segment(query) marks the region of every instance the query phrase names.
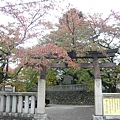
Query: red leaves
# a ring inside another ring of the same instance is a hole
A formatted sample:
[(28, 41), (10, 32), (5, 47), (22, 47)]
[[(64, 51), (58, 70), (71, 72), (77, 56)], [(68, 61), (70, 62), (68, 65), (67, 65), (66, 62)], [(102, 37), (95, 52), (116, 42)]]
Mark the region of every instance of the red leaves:
[[(0, 44), (0, 48), (2, 45), (2, 51), (5, 51), (2, 53), (8, 54), (8, 53), (10, 54), (6, 56), (6, 60), (7, 59), (11, 58), (11, 61), (18, 61), (18, 64), (22, 66), (24, 66), (26, 63), (32, 65), (38, 65), (41, 63), (46, 64), (50, 61), (44, 58), (48, 55), (48, 51), (50, 51), (49, 46), (48, 48), (45, 46), (39, 46), (32, 49), (30, 48), (25, 49), (22, 47), (20, 47), (23, 42), (29, 39), (37, 39), (39, 36), (39, 38), (43, 35), (40, 33), (45, 30), (46, 26), (50, 27), (50, 24), (43, 21), (43, 17), (52, 7), (53, 2), (52, 4), (50, 1), (46, 3), (38, 1), (36, 2), (28, 2), (24, 3), (21, 1), (16, 3), (12, 1), (15, 4), (13, 4), (10, 2), (2, 1), (4, 2), (4, 6), (1, 8), (0, 9), (4, 16), (5, 14), (8, 19), (5, 20), (8, 22), (6, 26), (5, 25), (1, 25), (0, 27), (1, 35), (0, 34), (1, 39)], [(33, 59), (33, 57), (40, 57), (40, 59)], [(11, 19), (12, 17), (12, 21)]]
[(37, 46), (30, 49), (31, 48), (25, 49), (18, 49), (15, 57), (18, 59), (19, 57), (19, 65), (22, 66), (27, 63), (28, 66), (32, 66), (37, 67), (41, 64), (45, 65), (45, 66), (52, 62), (55, 59), (60, 59), (58, 60), (63, 61), (69, 64), (70, 66), (75, 67), (76, 67), (76, 65), (68, 55), (66, 51), (54, 44), (48, 44), (44, 46)]

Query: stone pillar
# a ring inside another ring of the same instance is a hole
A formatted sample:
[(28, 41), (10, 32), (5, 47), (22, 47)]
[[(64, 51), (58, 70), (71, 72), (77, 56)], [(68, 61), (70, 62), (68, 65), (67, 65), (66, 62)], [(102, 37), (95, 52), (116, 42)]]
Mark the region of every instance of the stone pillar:
[(23, 111), (23, 96), (21, 94), (18, 98), (18, 105), (17, 110), (18, 108), (18, 113), (22, 113)]
[(14, 85), (12, 88), (13, 93), (14, 92), (17, 90), (14, 89), (16, 89)]
[(28, 113), (29, 113), (29, 96), (25, 96), (25, 104), (24, 108), (25, 106), (25, 111), (23, 112)]
[(45, 113), (45, 80), (44, 79), (40, 79), (38, 83), (38, 87), (39, 85), (38, 90), (38, 103), (37, 106), (38, 104), (37, 108), (37, 112), (43, 114)]
[(46, 81), (45, 83), (46, 75), (46, 67), (42, 65), (41, 64), (42, 69), (41, 73), (40, 78), (38, 81), (38, 89), (37, 104), (37, 112), (34, 117), (34, 120), (46, 120), (47, 118), (47, 114), (45, 112), (45, 95)]
[(94, 70), (94, 80), (95, 78), (94, 83), (94, 89), (95, 103), (95, 116), (93, 116), (93, 120), (103, 120), (102, 105), (102, 83), (101, 78), (99, 64), (97, 56), (96, 58), (95, 56), (93, 60)]
[(5, 86), (3, 86), (1, 90), (1, 91), (5, 91)]
[(6, 112), (9, 113), (10, 111), (11, 104), (11, 100), (10, 95), (7, 95), (6, 100)]
[(31, 111), (30, 109), (32, 115), (33, 114), (35, 113), (35, 96), (31, 96)]
[(16, 107), (17, 109), (17, 96), (13, 96), (12, 100), (13, 98), (12, 103), (12, 113), (16, 113), (17, 111)]
[(4, 112), (5, 110), (5, 97), (6, 96), (2, 95), (0, 97), (0, 112)]

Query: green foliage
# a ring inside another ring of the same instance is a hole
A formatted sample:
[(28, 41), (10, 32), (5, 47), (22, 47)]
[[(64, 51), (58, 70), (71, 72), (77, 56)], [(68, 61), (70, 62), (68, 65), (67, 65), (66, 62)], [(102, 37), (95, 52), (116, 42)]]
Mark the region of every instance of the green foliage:
[(67, 74), (73, 77), (75, 83), (78, 84), (82, 84), (87, 85), (89, 91), (92, 90), (93, 90), (94, 86), (93, 74), (93, 70), (91, 69), (82, 69), (84, 68), (77, 69), (71, 68), (68, 68), (64, 69), (64, 74)]
[[(93, 85), (93, 79), (87, 71), (87, 69), (80, 69), (78, 75), (78, 83), (80, 83), (84, 84), (89, 85), (92, 83)], [(88, 69), (92, 72), (91, 75), (93, 72), (93, 70), (92, 69)]]
[(38, 78), (39, 74), (40, 73), (32, 68), (31, 69), (25, 70), (24, 69), (23, 74), (26, 76), (24, 76), (26, 87), (26, 91), (32, 91), (37, 85)]
[[(39, 72), (36, 70), (32, 68), (25, 68), (27, 69), (22, 69), (17, 78), (16, 77), (16, 81), (14, 81), (13, 85), (16, 86), (16, 90), (18, 91), (22, 91), (22, 92), (24, 91), (29, 92), (33, 91), (37, 89), (38, 80), (39, 78), (40, 72)], [(56, 85), (57, 80), (58, 80), (57, 76), (57, 72), (56, 69), (47, 69), (46, 80), (46, 85), (48, 86), (52, 86)]]
[(51, 68), (47, 70), (46, 81), (46, 85), (48, 86), (52, 86), (56, 85), (57, 80), (58, 82), (57, 74), (57, 70), (53, 68)]
[(11, 85), (15, 86), (16, 90), (16, 91), (21, 92), (26, 92), (26, 84), (23, 82), (19, 81), (15, 81), (11, 83), (13, 84)]
[(120, 70), (120, 66), (118, 66), (114, 68), (104, 68), (101, 70), (101, 74), (103, 83), (103, 85), (105, 88), (105, 92), (117, 92), (117, 88), (116, 87), (118, 83), (119, 85), (120, 81), (120, 74), (119, 76)]
[(18, 75), (17, 79), (14, 83), (14, 84), (16, 87), (17, 91), (25, 91), (29, 92), (34, 90), (35, 87), (37, 87), (37, 83), (39, 74), (40, 73), (32, 68), (25, 68), (27, 69), (22, 69), (20, 73)]

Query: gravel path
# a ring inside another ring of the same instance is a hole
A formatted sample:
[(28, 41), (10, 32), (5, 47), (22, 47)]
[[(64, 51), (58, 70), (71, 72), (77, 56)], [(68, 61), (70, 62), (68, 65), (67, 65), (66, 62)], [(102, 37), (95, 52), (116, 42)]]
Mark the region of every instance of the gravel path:
[(94, 113), (94, 106), (86, 106), (70, 105), (48, 105), (50, 106), (46, 107), (46, 111), (48, 118), (48, 120), (92, 120), (92, 116)]

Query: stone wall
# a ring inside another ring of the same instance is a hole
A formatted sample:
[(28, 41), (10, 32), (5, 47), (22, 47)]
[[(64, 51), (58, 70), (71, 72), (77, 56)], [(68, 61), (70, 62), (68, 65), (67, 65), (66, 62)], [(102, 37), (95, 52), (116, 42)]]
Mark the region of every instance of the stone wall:
[(94, 105), (94, 92), (80, 91), (46, 91), (47, 98), (49, 99), (51, 104), (56, 104), (71, 105)]
[(51, 87), (46, 86), (48, 87), (46, 87), (46, 91), (81, 91), (88, 90), (89, 87), (90, 87), (92, 86), (87, 86), (82, 84), (76, 84), (72, 85), (59, 85)]

